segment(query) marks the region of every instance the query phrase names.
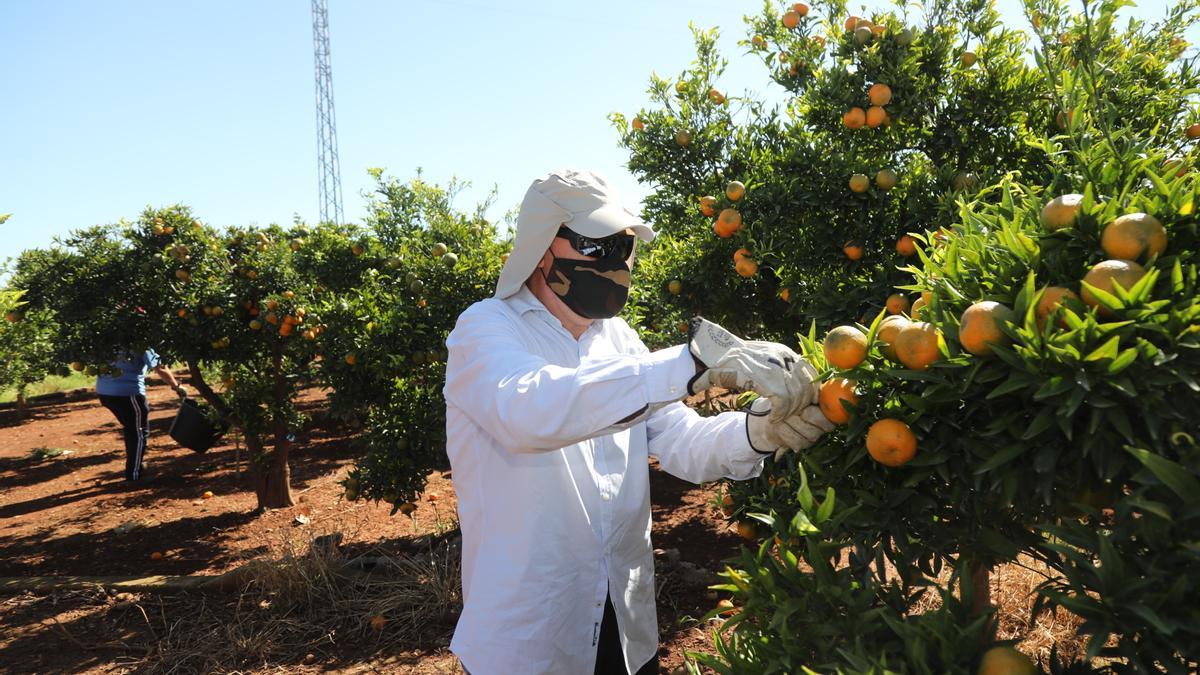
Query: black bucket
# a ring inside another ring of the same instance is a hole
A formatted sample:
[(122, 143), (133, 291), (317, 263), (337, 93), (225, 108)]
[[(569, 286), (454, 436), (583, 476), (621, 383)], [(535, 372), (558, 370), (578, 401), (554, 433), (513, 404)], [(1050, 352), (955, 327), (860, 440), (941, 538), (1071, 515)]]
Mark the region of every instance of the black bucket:
[(198, 403), (190, 399), (184, 399), (181, 404), (168, 432), (171, 438), (183, 446), (199, 453), (207, 451), (224, 432), (224, 428), (213, 423), (208, 417)]

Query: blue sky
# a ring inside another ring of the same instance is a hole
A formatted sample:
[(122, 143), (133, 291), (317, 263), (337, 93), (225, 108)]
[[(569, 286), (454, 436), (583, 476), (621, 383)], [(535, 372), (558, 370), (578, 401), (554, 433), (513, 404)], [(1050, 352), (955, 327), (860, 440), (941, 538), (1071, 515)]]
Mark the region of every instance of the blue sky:
[[(314, 222), (318, 212), (311, 14), (308, 0), (172, 1), (0, 0), (0, 88), (0, 213), (15, 213), (0, 229), (0, 261), (77, 228), (135, 217), (146, 205), (190, 204), (201, 219), (216, 225), (287, 223), (295, 214)], [(646, 194), (627, 170), (607, 115), (615, 110), (631, 115), (647, 102), (646, 89), (651, 71), (674, 76), (694, 55), (688, 23), (722, 27), (723, 52), (732, 61), (722, 85), (728, 92), (762, 91), (769, 86), (757, 58), (743, 56), (735, 42), (744, 35), (742, 15), (761, 11), (758, 1), (610, 0), (590, 3), (535, 0), (521, 2), (330, 0), (331, 49), (346, 221), (358, 221), (364, 213), (362, 191), (371, 188), (367, 167), (380, 166), (405, 179), (422, 167), (428, 180), (444, 183), (454, 176), (474, 183), (457, 204), (468, 210), (496, 184), (500, 197), (490, 214), (494, 219), (518, 204), (530, 180), (556, 166), (590, 167), (607, 174), (634, 205)], [(1157, 19), (1166, 2), (1145, 0), (1131, 14)], [(1014, 0), (1001, 0), (1001, 11), (1016, 25), (1024, 25)]]

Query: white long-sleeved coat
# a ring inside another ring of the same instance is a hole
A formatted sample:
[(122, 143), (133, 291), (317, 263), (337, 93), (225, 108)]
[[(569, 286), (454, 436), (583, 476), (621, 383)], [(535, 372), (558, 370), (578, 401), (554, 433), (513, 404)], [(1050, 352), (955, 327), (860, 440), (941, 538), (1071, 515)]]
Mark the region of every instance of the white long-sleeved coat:
[(732, 412), (705, 419), (679, 402), (696, 367), (685, 346), (650, 352), (626, 323), (618, 318), (596, 321), (576, 341), (525, 287), (508, 299), (485, 299), (464, 311), (449, 337), (445, 397), (447, 404), (447, 443), (462, 530), (464, 607), (450, 647), (473, 675), (589, 674), (593, 671), (606, 591), (614, 605), (627, 667), (631, 673), (649, 661), (658, 649), (651, 528), (648, 457), (654, 455), (664, 470), (691, 482), (751, 478), (761, 471), (763, 457), (748, 444), (745, 414)]

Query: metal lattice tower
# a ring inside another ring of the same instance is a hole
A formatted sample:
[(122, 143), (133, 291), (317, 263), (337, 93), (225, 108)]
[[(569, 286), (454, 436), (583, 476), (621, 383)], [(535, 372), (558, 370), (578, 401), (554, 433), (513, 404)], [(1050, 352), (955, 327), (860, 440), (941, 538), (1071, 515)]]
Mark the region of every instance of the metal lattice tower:
[(319, 197), (319, 217), (322, 222), (342, 222), (342, 197), (340, 181), (340, 165), (338, 157), (336, 128), (331, 65), (327, 0), (312, 0), (313, 31), (316, 93), (316, 109), (318, 141)]

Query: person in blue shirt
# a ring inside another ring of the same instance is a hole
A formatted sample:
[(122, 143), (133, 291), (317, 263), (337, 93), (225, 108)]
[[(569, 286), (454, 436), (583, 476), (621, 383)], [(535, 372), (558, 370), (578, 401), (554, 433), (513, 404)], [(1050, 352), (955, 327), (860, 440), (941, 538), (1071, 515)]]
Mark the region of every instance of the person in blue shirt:
[(103, 406), (110, 410), (122, 426), (126, 453), (125, 481), (135, 482), (144, 479), (145, 469), (143, 462), (149, 431), (148, 417), (149, 411), (145, 394), (145, 377), (147, 370), (151, 369), (170, 385), (181, 399), (186, 398), (187, 392), (167, 366), (162, 363), (157, 353), (151, 348), (140, 354), (124, 354), (113, 363), (113, 371), (120, 369), (120, 375), (100, 375), (96, 382), (96, 391)]

